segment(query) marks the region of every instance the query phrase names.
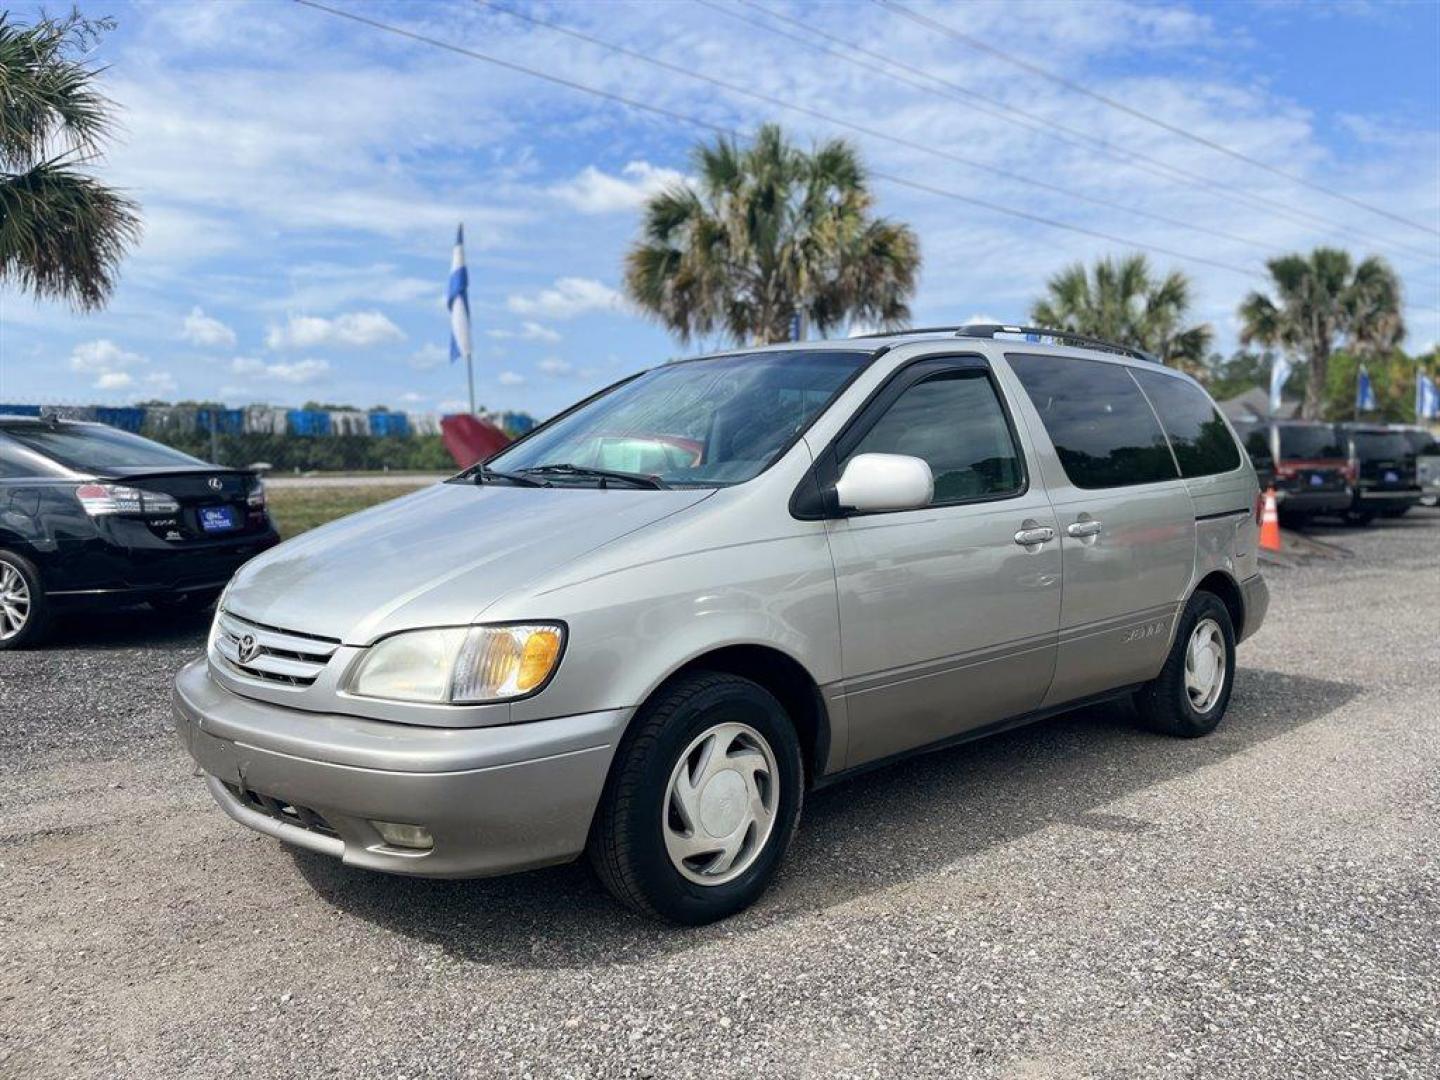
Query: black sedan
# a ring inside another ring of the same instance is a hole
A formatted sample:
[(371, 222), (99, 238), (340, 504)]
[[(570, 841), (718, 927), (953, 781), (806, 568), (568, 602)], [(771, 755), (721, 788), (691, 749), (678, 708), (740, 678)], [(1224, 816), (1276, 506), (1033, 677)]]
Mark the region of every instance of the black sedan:
[(0, 651), (37, 641), (53, 613), (64, 609), (146, 602), (160, 610), (201, 610), (213, 603), (234, 571), (248, 559), (280, 541), (266, 510), (263, 483), (253, 472), (214, 466), (140, 436), (95, 423), (0, 416)]

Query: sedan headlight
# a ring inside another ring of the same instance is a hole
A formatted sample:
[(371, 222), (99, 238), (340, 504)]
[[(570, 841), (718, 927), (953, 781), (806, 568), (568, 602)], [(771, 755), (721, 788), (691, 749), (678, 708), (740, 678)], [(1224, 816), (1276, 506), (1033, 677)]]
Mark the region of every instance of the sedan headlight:
[(564, 642), (564, 626), (536, 623), (435, 629), (403, 632), (384, 639), (370, 647), (348, 681), (348, 692), (359, 696), (438, 704), (476, 704), (502, 701), (526, 696), (542, 688), (558, 665)]

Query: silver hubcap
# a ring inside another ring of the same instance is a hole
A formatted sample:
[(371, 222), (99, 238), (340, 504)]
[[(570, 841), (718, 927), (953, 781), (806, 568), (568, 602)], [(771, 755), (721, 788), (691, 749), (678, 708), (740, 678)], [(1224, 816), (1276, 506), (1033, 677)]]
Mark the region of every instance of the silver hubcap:
[(23, 575), (11, 564), (0, 561), (0, 640), (8, 640), (16, 636), (22, 631), (29, 619), (31, 607), (31, 597), (29, 588)]
[(1218, 624), (1212, 618), (1201, 619), (1193, 631), (1186, 651), (1185, 684), (1192, 707), (1199, 713), (1208, 712), (1219, 699), (1226, 681), (1226, 654), (1224, 637)]
[(667, 851), (674, 867), (686, 878), (701, 885), (718, 885), (735, 879), (751, 866), (765, 846), (775, 823), (779, 800), (778, 771), (774, 754), (765, 738), (748, 725), (727, 722), (708, 729), (691, 742), (671, 773), (662, 814), (662, 828)]

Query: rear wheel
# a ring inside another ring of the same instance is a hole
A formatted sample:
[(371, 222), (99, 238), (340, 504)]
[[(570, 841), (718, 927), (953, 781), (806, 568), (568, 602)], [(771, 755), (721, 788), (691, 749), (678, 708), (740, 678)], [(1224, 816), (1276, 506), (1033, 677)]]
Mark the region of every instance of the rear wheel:
[(1344, 512), (1343, 517), (1346, 522), (1353, 525), (1364, 526), (1368, 526), (1374, 520), (1375, 512), (1371, 510), (1356, 510), (1352, 509)]
[(615, 897), (640, 912), (694, 926), (729, 916), (749, 906), (764, 892), (793, 834), (801, 808), (803, 772), (795, 729), (782, 706), (767, 690), (752, 681), (729, 674), (702, 672), (677, 678), (643, 707), (621, 744), (592, 831), (588, 855), (601, 880)]
[(1212, 732), (1225, 714), (1233, 685), (1235, 665), (1235, 633), (1226, 605), (1213, 593), (1198, 591), (1193, 595), (1184, 612), (1172, 648), (1160, 675), (1135, 694), (1135, 703), (1143, 721), (1153, 730), (1182, 737), (1198, 737)]
[(39, 641), (48, 625), (49, 612), (39, 570), (27, 559), (9, 550), (0, 550), (0, 650), (26, 647)]
[(1398, 518), (1403, 516), (1410, 510), (1410, 504), (1399, 506), (1386, 509), (1381, 512), (1381, 516), (1388, 518)]

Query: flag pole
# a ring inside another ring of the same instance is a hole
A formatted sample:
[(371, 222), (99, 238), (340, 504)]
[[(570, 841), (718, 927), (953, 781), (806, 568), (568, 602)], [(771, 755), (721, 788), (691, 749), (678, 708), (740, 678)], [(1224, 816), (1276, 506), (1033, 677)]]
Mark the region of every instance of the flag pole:
[(466, 357), (468, 388), (469, 411), (472, 416), (476, 413), (476, 408), (473, 369), (473, 353), (467, 350)]

